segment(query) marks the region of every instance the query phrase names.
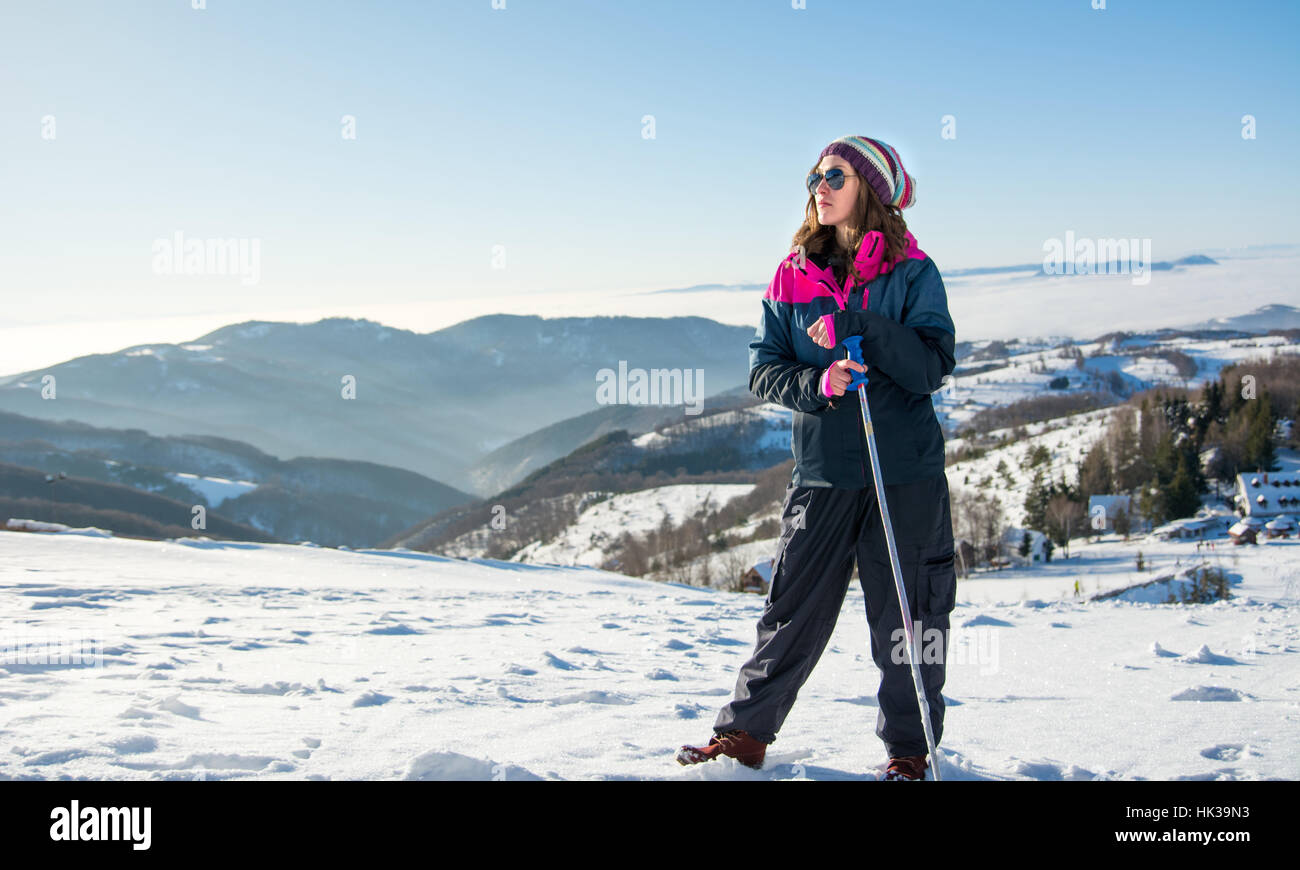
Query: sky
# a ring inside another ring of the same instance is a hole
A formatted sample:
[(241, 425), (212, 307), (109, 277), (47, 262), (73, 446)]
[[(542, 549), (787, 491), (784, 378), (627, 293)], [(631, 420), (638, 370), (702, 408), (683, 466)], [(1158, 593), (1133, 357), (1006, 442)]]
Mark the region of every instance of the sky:
[[(826, 144), (843, 135), (869, 135), (894, 145), (917, 184), (917, 202), (904, 215), (924, 251), (944, 270), (1040, 262), (1048, 239), (1148, 238), (1156, 261), (1217, 248), (1297, 242), (1298, 5), (1280, 2), (1050, 2), (911, 2), (893, 5), (823, 0), (668, 0), (636, 3), (593, 0), (370, 2), (179, 0), (110, 3), (53, 1), (0, 7), (0, 374), (150, 341), (185, 341), (232, 321), (356, 316), (423, 332), (483, 313), (604, 313), (618, 294), (708, 284), (767, 284), (803, 217), (805, 176)], [(242, 240), (249, 259), (237, 274), (176, 274), (161, 256), (181, 240)], [(1254, 138), (1242, 138), (1244, 115), (1254, 118)]]

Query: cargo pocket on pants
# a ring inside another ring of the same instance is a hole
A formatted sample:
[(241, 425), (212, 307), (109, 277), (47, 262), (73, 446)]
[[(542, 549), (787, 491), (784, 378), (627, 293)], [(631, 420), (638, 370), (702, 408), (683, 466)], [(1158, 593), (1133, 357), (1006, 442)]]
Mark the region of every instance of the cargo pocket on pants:
[(923, 552), (919, 572), (921, 607), (929, 614), (948, 614), (955, 608), (956, 578), (954, 545), (950, 542), (944, 545), (930, 548)]

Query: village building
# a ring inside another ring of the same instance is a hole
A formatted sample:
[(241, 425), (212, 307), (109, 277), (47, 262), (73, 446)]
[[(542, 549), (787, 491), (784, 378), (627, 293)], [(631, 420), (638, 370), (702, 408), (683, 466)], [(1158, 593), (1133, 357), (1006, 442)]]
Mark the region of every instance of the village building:
[(1258, 517), (1245, 517), (1229, 528), (1229, 535), (1234, 544), (1256, 544), (1259, 533), (1265, 528), (1266, 521)]
[[(1100, 531), (1115, 532), (1115, 519), (1121, 511), (1128, 516), (1130, 534), (1136, 534), (1146, 530), (1150, 526), (1132, 507), (1130, 495), (1090, 495), (1085, 519), (1089, 532)], [(1093, 517), (1103, 517), (1104, 527), (1099, 529), (1093, 525)]]
[(1287, 516), (1294, 520), (1300, 517), (1300, 472), (1252, 472), (1237, 475), (1237, 490), (1234, 500), (1239, 515), (1267, 520), (1280, 516)]
[(766, 558), (758, 561), (743, 574), (741, 580), (742, 591), (766, 595), (770, 586), (773, 570), (774, 558)]

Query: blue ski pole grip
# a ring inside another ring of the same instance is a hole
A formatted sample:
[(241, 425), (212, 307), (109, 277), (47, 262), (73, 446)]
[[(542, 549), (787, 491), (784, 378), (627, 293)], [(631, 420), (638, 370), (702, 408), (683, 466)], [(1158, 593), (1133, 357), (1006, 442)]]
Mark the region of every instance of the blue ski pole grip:
[[(846, 348), (849, 354), (848, 358), (860, 364), (865, 368), (865, 364), (861, 351), (861, 334), (845, 337), (841, 342)], [(865, 374), (854, 370), (850, 370), (852, 379), (845, 390), (855, 390), (860, 386), (865, 386), (868, 382)]]

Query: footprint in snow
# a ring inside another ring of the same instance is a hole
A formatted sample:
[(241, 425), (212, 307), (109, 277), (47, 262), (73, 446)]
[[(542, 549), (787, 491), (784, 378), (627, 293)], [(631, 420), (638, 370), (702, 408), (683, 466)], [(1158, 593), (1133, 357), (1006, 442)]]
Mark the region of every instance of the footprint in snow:
[(1224, 665), (1232, 665), (1241, 664), (1237, 660), (1230, 657), (1213, 653), (1207, 645), (1203, 644), (1197, 652), (1183, 656), (1178, 660), (1183, 662), (1194, 663)]
[(543, 654), (547, 664), (554, 668), (566, 670), (572, 670), (581, 669), (579, 666), (560, 658), (549, 651), (544, 651)]
[(401, 623), (396, 624), (367, 629), (366, 633), (376, 635), (414, 635), (423, 633), (418, 630)]
[(375, 691), (369, 691), (354, 700), (351, 706), (356, 707), (378, 706), (386, 703), (393, 698)]
[(1228, 687), (1199, 685), (1179, 692), (1171, 696), (1170, 700), (1178, 701), (1231, 702), (1251, 699), (1250, 695)]
[(117, 754), (122, 755), (138, 754), (156, 751), (158, 747), (158, 740), (150, 735), (141, 734), (124, 736), (112, 741), (107, 745)]
[(405, 781), (540, 781), (545, 779), (522, 767), (496, 762), (490, 759), (475, 758), (460, 753), (434, 750), (424, 753), (412, 760), (403, 777)]
[(971, 627), (982, 626), (1013, 627), (1014, 623), (985, 614), (981, 614), (961, 622), (961, 627), (966, 628)]
[(173, 695), (152, 704), (157, 708), (177, 715), (202, 721), (199, 708), (184, 703), (179, 700), (179, 695)]
[(599, 690), (588, 690), (551, 699), (549, 703), (553, 705), (563, 705), (579, 703), (588, 703), (614, 705), (627, 705), (637, 703), (632, 699), (618, 693)]
[(1209, 759), (1226, 762), (1235, 762), (1240, 760), (1244, 757), (1257, 757), (1262, 755), (1248, 744), (1232, 743), (1224, 743), (1200, 750), (1201, 756)]
[(1065, 773), (1059, 764), (1047, 761), (1036, 762), (1018, 761), (1012, 767), (1012, 773), (1038, 781), (1064, 781)]

